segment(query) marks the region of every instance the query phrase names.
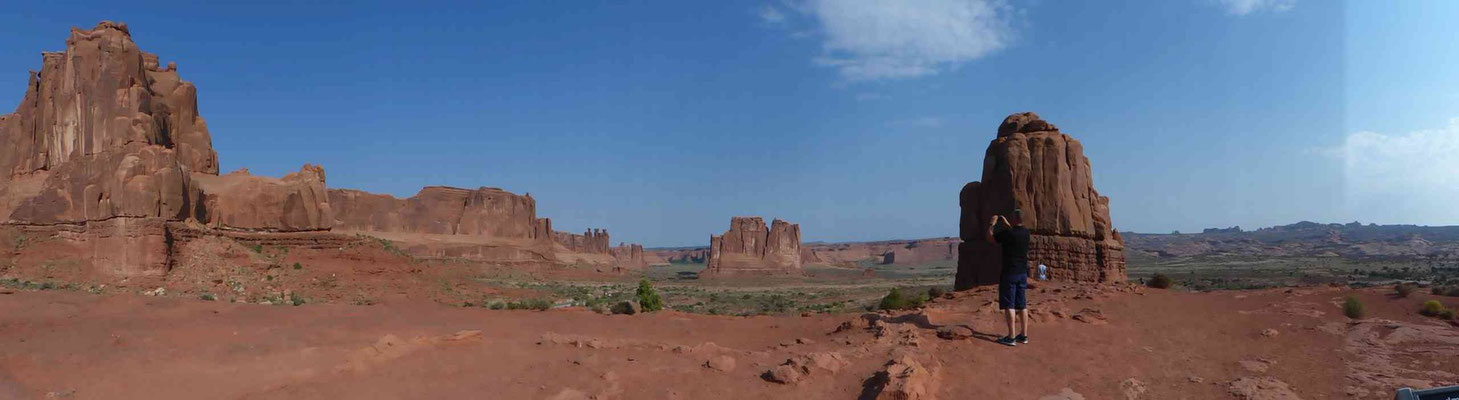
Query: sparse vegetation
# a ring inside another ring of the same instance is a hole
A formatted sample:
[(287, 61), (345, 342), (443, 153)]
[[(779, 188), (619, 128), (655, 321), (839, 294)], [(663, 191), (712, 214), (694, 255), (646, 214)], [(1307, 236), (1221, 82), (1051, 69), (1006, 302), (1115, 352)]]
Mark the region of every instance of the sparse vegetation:
[(1431, 317), (1435, 317), (1445, 319), (1453, 319), (1455, 315), (1455, 311), (1446, 307), (1439, 300), (1430, 300), (1425, 302), (1420, 310), (1420, 314)]
[(1435, 285), (1431, 290), (1431, 294), (1435, 295), (1453, 297), (1459, 297), (1459, 286), (1439, 286)]
[(216, 301), (217, 299), (216, 295), (212, 293), (208, 292), (204, 292), (198, 297), (202, 300), (209, 301)]
[(526, 300), (515, 301), (506, 303), (505, 308), (513, 310), (526, 309), (544, 311), (552, 308), (552, 302), (545, 299), (524, 299)]
[(1394, 286), (1395, 292), (1399, 297), (1404, 298), (1409, 297), (1412, 293), (1416, 291), (1417, 285), (1410, 283), (1399, 283)]
[(664, 303), (662, 298), (654, 288), (651, 282), (647, 279), (641, 279), (636, 292), (636, 297), (642, 311), (647, 312), (658, 311), (664, 309)]
[(1173, 286), (1173, 282), (1171, 278), (1164, 274), (1156, 273), (1147, 283), (1147, 287), (1162, 289), (1168, 289)]
[(892, 288), (881, 300), (878, 304), (878, 308), (882, 310), (900, 310), (911, 309), (920, 307), (928, 300), (922, 296), (910, 296), (905, 294), (901, 288)]
[(295, 262), (293, 265), (293, 269), (298, 270), (302, 270), (303, 268), (302, 264), (298, 262)]
[(929, 298), (934, 299), (942, 297), (948, 292), (940, 286), (934, 286), (928, 290), (928, 294)]
[(1362, 319), (1365, 315), (1365, 309), (1364, 305), (1360, 300), (1353, 296), (1349, 296), (1345, 298), (1343, 305), (1343, 311), (1344, 315), (1352, 319)]

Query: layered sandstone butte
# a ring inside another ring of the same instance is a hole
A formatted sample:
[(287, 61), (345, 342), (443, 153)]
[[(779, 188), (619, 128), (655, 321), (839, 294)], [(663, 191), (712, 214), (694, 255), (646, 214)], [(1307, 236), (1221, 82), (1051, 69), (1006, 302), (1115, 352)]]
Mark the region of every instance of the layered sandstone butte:
[(196, 87), (180, 78), (175, 63), (162, 67), (156, 55), (139, 50), (124, 23), (103, 22), (90, 30), (73, 29), (63, 52), (44, 52), (41, 71), (32, 73), (23, 99), (14, 113), (0, 117), (0, 218), (8, 225), (62, 229), (70, 240), (86, 244), (77, 257), (121, 276), (164, 274), (169, 267), (167, 221), (192, 221), (216, 228), (245, 231), (301, 231), (328, 230), (331, 219), (323, 198), (324, 170), (310, 166), (286, 179), (218, 175), (218, 161), (205, 120), (197, 113)]
[(1083, 152), (1082, 144), (1033, 113), (1018, 113), (1006, 118), (986, 151), (981, 181), (968, 183), (960, 193), (961, 220), (958, 270), (955, 286), (959, 290), (995, 282), (999, 280), (1001, 248), (986, 241), (986, 229), (995, 214), (1010, 214), (1015, 208), (1023, 211), (1025, 225), (1032, 233), (1029, 255), (1030, 269), (1042, 263), (1050, 268), (1050, 279), (1086, 282), (1110, 282), (1126, 280), (1124, 241), (1111, 226), (1108, 197), (1100, 196), (1094, 187), (1090, 162)]
[[(41, 71), (32, 73), (23, 99), (14, 113), (0, 117), (0, 224), (65, 242), (64, 252), (89, 266), (119, 277), (164, 275), (173, 267), (174, 241), (202, 235), (284, 235), (285, 242), (338, 242), (326, 232), (364, 232), (404, 243), (415, 255), (472, 258), (488, 261), (560, 262), (571, 255), (595, 264), (642, 265), (642, 247), (609, 248), (606, 232), (583, 246), (556, 246), (550, 220), (536, 217), (535, 199), (494, 188), (467, 189), (428, 187), (408, 200), (350, 190), (328, 190), (323, 167), (309, 165), (282, 178), (259, 177), (242, 170), (222, 176), (206, 122), (198, 113), (196, 86), (181, 79), (175, 64), (161, 65), (158, 56), (139, 50), (125, 24), (104, 21), (91, 30), (73, 29), (63, 52), (44, 52)], [(305, 241), (294, 236), (321, 235)]]
[(529, 195), (519, 195), (497, 188), (483, 187), (473, 190), (439, 186), (424, 187), (414, 196), (404, 199), (349, 189), (330, 189), (327, 195), (334, 214), (336, 229), (347, 231), (409, 233), (447, 235), (461, 235), (513, 239), (544, 239), (540, 226), (551, 222), (536, 218), (536, 201)]
[(708, 264), (702, 275), (775, 274), (801, 273), (802, 269), (801, 254), (801, 233), (799, 225), (776, 219), (768, 228), (761, 217), (732, 217), (730, 229), (721, 236), (712, 236)]

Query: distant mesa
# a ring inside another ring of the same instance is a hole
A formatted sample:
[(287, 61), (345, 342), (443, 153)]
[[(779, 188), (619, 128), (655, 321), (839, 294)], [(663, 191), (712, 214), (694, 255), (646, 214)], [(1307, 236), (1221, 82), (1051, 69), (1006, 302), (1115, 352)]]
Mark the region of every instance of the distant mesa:
[(222, 176), (206, 121), (198, 112), (197, 87), (181, 78), (174, 63), (161, 64), (157, 55), (139, 50), (126, 24), (106, 21), (89, 30), (73, 29), (63, 52), (44, 52), (41, 71), (31, 73), (24, 97), (15, 112), (0, 118), (0, 223), (36, 234), (63, 238), (56, 252), (73, 255), (81, 263), (116, 277), (164, 275), (173, 267), (175, 248), (196, 235), (247, 234), (320, 234), (314, 239), (293, 242), (325, 243), (345, 236), (328, 234), (360, 232), (400, 242), (402, 248), (416, 256), (462, 257), (490, 261), (566, 262), (636, 268), (644, 264), (641, 246), (624, 244), (610, 249), (606, 231), (594, 230), (582, 236), (554, 234), (546, 218), (537, 218), (535, 200), (496, 188), (464, 189), (428, 186), (408, 200), (354, 190), (327, 188), (324, 167), (309, 164), (281, 179), (251, 175), (246, 168)]
[(1098, 194), (1093, 185), (1092, 169), (1080, 142), (1031, 112), (1011, 114), (1000, 124), (997, 133), (985, 152), (981, 181), (967, 183), (960, 193), (961, 225), (957, 276), (955, 286), (958, 290), (997, 282), (1000, 271), (1000, 247), (985, 241), (986, 229), (995, 214), (1010, 214), (1015, 208), (1023, 211), (1024, 223), (1033, 233), (1029, 255), (1031, 268), (1042, 263), (1050, 268), (1051, 279), (1084, 282), (1114, 282), (1126, 280), (1124, 241), (1113, 228), (1109, 214), (1109, 199)]
[(708, 264), (700, 276), (709, 276), (787, 274), (802, 274), (801, 234), (800, 225), (776, 219), (768, 228), (761, 217), (732, 217), (730, 229), (722, 235), (711, 237)]

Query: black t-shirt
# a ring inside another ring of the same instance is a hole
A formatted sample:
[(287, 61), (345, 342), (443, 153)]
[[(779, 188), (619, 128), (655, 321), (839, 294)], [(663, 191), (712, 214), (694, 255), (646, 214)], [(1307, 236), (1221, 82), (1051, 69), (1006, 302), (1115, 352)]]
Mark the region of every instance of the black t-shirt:
[(1002, 246), (1002, 258), (1003, 272), (1005, 276), (1010, 275), (1025, 274), (1029, 271), (1027, 258), (1030, 239), (1030, 233), (1027, 228), (1020, 226), (1014, 226), (1010, 228), (994, 233), (994, 239)]

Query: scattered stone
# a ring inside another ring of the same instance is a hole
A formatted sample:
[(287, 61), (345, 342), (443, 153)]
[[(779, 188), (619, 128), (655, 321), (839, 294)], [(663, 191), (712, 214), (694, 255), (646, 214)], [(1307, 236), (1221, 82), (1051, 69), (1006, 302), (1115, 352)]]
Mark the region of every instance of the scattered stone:
[(704, 365), (706, 367), (711, 369), (725, 372), (729, 372), (735, 369), (736, 365), (736, 360), (732, 357), (725, 355), (721, 355), (710, 358)]
[(1130, 378), (1121, 382), (1120, 387), (1126, 399), (1131, 400), (1138, 399), (1148, 391), (1147, 385), (1143, 382), (1134, 378)]
[(763, 379), (773, 382), (783, 384), (791, 384), (798, 383), (804, 378), (798, 368), (790, 365), (781, 365), (772, 368), (761, 375)]
[(936, 372), (909, 356), (904, 355), (887, 363), (885, 369), (879, 373), (877, 378), (881, 379), (884, 384), (880, 392), (875, 398), (879, 400), (932, 400), (938, 381)]
[(815, 342), (810, 339), (806, 338), (797, 338), (796, 341), (797, 344), (806, 345), (812, 344)]
[(1085, 400), (1085, 397), (1081, 394), (1074, 391), (1070, 388), (1066, 387), (1057, 393), (1043, 396), (1038, 399), (1041, 400)]
[(550, 400), (591, 400), (592, 398), (584, 392), (570, 388), (564, 388), (556, 394), (548, 398)]
[(1260, 361), (1247, 360), (1238, 361), (1241, 367), (1251, 372), (1258, 373), (1264, 373), (1268, 370), (1269, 366), (1267, 363)]
[(1278, 331), (1274, 329), (1269, 328), (1262, 331), (1261, 330), (1261, 335), (1265, 337), (1274, 337), (1278, 335), (1279, 333)]
[(1073, 316), (1072, 319), (1082, 322), (1097, 325), (1102, 325), (1108, 323), (1106, 318), (1099, 309), (1085, 308)]
[(165, 296), (166, 292), (165, 288), (160, 287), (150, 290), (144, 291), (143, 294), (147, 296)]
[(937, 337), (948, 340), (962, 340), (970, 338), (973, 336), (973, 330), (965, 326), (960, 325), (958, 326), (945, 326), (937, 328)]
[(1301, 399), (1286, 382), (1270, 377), (1244, 377), (1231, 382), (1229, 386), (1230, 394), (1239, 399), (1256, 400), (1297, 400)]
[(1204, 383), (1204, 379), (1202, 377), (1196, 376), (1189, 376), (1187, 381), (1194, 383)]

